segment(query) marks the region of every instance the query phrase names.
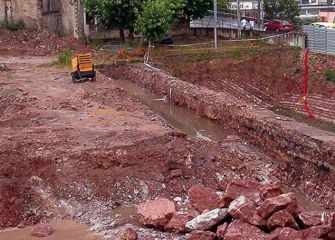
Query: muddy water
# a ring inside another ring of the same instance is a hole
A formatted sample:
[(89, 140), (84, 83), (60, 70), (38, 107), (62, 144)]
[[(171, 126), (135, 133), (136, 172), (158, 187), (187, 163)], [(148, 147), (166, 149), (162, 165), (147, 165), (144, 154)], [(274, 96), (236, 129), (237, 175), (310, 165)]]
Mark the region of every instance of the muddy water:
[(131, 95), (140, 101), (145, 105), (155, 112), (159, 113), (169, 124), (187, 134), (188, 136), (201, 138), (210, 141), (220, 141), (226, 139), (227, 136), (232, 134), (229, 130), (225, 129), (221, 126), (210, 119), (199, 117), (193, 110), (175, 105), (174, 103), (167, 101), (168, 97), (162, 99), (158, 96), (154, 94), (147, 92), (136, 84), (126, 80), (117, 80), (116, 83), (119, 87), (121, 87)]
[[(48, 223), (53, 227), (54, 231), (52, 235), (48, 237), (40, 238), (45, 240), (85, 240), (102, 240), (103, 238), (89, 231), (89, 226), (84, 224), (79, 224), (73, 221), (61, 220), (63, 221), (57, 221)], [(27, 227), (22, 229), (14, 228), (5, 229), (0, 231), (0, 240), (35, 240), (39, 238), (31, 236), (31, 234), (33, 227)]]

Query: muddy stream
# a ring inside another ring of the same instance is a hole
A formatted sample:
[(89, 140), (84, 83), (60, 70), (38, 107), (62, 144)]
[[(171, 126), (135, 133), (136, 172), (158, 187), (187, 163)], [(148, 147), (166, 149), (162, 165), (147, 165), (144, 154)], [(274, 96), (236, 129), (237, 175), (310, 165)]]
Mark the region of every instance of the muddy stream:
[(184, 107), (178, 106), (168, 100), (169, 96), (165, 96), (164, 98), (160, 98), (159, 96), (152, 93), (149, 93), (138, 85), (127, 80), (115, 80), (116, 84), (123, 89), (129, 94), (151, 109), (153, 111), (160, 114), (170, 125), (178, 129), (186, 134), (190, 137), (196, 137), (210, 141), (218, 142), (223, 140), (227, 138), (227, 136), (232, 134), (232, 132), (224, 128), (212, 120), (198, 116), (193, 110)]

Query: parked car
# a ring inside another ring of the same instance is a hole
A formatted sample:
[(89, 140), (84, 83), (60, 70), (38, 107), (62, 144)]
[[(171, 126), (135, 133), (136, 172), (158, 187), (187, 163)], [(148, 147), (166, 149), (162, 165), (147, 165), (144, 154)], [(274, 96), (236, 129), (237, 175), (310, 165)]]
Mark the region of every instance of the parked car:
[(161, 39), (155, 41), (156, 44), (171, 45), (173, 45), (173, 38), (170, 36), (167, 35)]
[(326, 22), (316, 22), (309, 25), (312, 26), (313, 26), (317, 28), (331, 29), (335, 29), (335, 24)]
[(293, 29), (293, 24), (286, 20), (273, 20), (266, 22), (264, 25), (265, 30), (274, 31), (278, 32), (279, 31), (292, 31)]

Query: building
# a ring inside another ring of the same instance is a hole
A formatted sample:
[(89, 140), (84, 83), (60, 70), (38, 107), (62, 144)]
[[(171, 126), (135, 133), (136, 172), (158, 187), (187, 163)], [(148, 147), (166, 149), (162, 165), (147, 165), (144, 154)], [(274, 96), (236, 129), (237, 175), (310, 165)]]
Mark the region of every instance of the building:
[(87, 34), (87, 29), (84, 8), (81, 0), (0, 0), (0, 22), (5, 22), (11, 24), (21, 21), (25, 23), (26, 27), (39, 30), (46, 29), (62, 35), (72, 35), (78, 38)]
[(300, 17), (303, 18), (310, 18), (315, 17), (320, 18), (321, 21), (328, 21), (333, 22), (334, 18), (330, 16), (332, 15), (332, 13), (335, 9), (335, 0), (298, 0), (301, 7), (301, 13)]

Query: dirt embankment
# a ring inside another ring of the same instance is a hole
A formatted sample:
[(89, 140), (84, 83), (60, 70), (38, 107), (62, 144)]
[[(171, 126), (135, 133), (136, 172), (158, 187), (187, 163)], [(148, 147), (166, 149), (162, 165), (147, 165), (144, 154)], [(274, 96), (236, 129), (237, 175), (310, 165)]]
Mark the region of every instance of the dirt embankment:
[(76, 52), (86, 52), (91, 51), (89, 46), (81, 42), (73, 37), (61, 37), (53, 33), (45, 31), (39, 32), (32, 30), (25, 30), (13, 31), (6, 29), (0, 29), (0, 51), (1, 55), (6, 55), (19, 56), (23, 55), (36, 56), (47, 56), (54, 55), (66, 49), (70, 49)]
[[(166, 70), (175, 76), (183, 80), (197, 85), (204, 86), (215, 91), (225, 91), (244, 101), (258, 105), (284, 107), (302, 113), (304, 112), (302, 103), (303, 81), (303, 52), (299, 49), (285, 47), (269, 46), (233, 46), (229, 48), (221, 50), (217, 53), (208, 53), (197, 54), (197, 50), (186, 52), (175, 50), (175, 54), (169, 54), (167, 49), (162, 56), (158, 55), (154, 62), (158, 67)], [(309, 70), (310, 78), (308, 92), (309, 90), (309, 104), (314, 113), (322, 117), (335, 121), (335, 83), (326, 81), (324, 75), (325, 70), (334, 70), (335, 57), (320, 54), (310, 53), (309, 58)]]

